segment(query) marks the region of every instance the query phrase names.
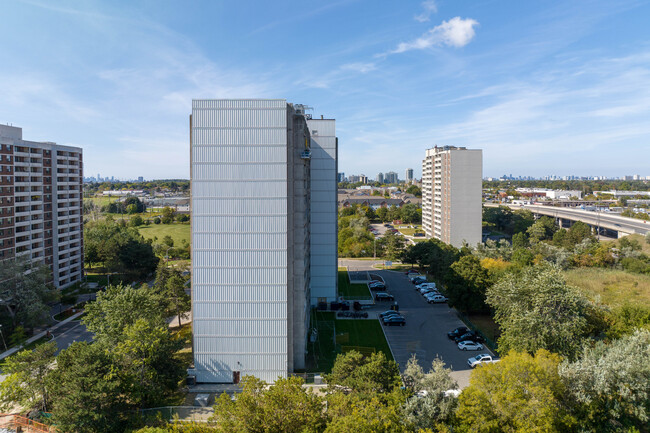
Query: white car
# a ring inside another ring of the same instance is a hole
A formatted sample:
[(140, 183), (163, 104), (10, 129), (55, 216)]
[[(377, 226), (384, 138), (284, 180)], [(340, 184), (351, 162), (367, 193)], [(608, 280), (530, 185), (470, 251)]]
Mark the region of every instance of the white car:
[(431, 282), (426, 282), (428, 283), (422, 283), (418, 285), (416, 285), (416, 288), (419, 290), (423, 288), (437, 289), (436, 288), (436, 284)]
[(471, 350), (483, 350), (484, 346), (480, 343), (468, 340), (468, 341), (459, 342), (458, 345), (458, 349), (466, 351)]
[(468, 359), (468, 364), (471, 368), (475, 368), (477, 366), (491, 363), (495, 363), (499, 361), (499, 359), (495, 359), (489, 354), (480, 354), (476, 356)]
[(434, 294), (431, 296), (427, 296), (426, 298), (428, 303), (443, 303), (447, 302), (447, 298), (445, 296), (438, 294)]
[(435, 291), (436, 290), (426, 287), (419, 289), (419, 291), (422, 295), (426, 295), (427, 294)]

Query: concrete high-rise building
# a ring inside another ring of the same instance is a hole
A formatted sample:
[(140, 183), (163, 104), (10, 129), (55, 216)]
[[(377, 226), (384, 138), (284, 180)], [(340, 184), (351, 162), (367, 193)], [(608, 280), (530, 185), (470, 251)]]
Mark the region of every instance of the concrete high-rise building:
[(463, 147), (443, 146), (426, 150), (422, 170), (422, 226), (427, 237), (432, 237), (457, 247), (461, 247), (464, 241), (473, 246), (482, 241), (482, 150), (467, 149)]
[(310, 198), (311, 204), (310, 232), (311, 238), (311, 280), (310, 284), (311, 300), (311, 305), (315, 306), (320, 302), (331, 302), (337, 300), (338, 264), (338, 242), (337, 195), (338, 189), (336, 176), (338, 167), (338, 143), (334, 119), (314, 119), (307, 115), (307, 123), (311, 136)]
[(398, 174), (395, 172), (390, 171), (392, 172), (388, 172), (384, 175), (384, 179), (385, 183), (390, 184), (400, 183), (399, 182)]
[(345, 174), (344, 172), (340, 172), (339, 174), (338, 172), (338, 176), (337, 181), (340, 182), (344, 182), (345, 180)]
[(277, 99), (248, 99), (244, 100), (193, 100), (190, 122), (191, 133), (192, 295), (194, 371), (198, 382), (238, 382), (244, 375), (252, 375), (270, 382), (295, 370), (304, 368), (310, 306), (314, 300), (336, 298), (336, 243), (336, 143), (334, 119), (313, 120), (304, 112), (306, 107)]
[(414, 179), (413, 173), (414, 173), (413, 169), (411, 168), (407, 168), (405, 172), (405, 182), (407, 183), (411, 183)]
[(376, 179), (378, 183), (383, 184), (384, 182), (384, 174), (380, 172), (377, 176)]
[(0, 125), (0, 260), (24, 256), (33, 262), (43, 262), (51, 268), (54, 287), (64, 288), (81, 280), (83, 275), (82, 163), (82, 148), (63, 146), (48, 142), (37, 142), (22, 140), (22, 128)]

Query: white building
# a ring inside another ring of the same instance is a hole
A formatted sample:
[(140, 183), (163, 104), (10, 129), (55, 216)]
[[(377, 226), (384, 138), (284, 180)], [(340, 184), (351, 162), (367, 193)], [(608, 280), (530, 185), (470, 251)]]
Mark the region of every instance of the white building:
[(54, 285), (61, 289), (82, 280), (83, 266), (82, 165), (82, 148), (60, 145), (50, 142), (35, 142), (22, 139), (22, 128), (0, 125), (0, 260), (16, 256), (26, 256), (33, 262), (42, 262), (51, 267)]
[(482, 241), (482, 151), (451, 146), (437, 147), (427, 150), (423, 162), (422, 187), (422, 225), (428, 238), (435, 238), (459, 248), (465, 242), (472, 246)]
[[(311, 300), (310, 285), (312, 272), (317, 272), (314, 282), (324, 283), (337, 273), (336, 259), (332, 260), (331, 251), (336, 251), (336, 222), (326, 210), (331, 190), (332, 213), (336, 216), (336, 142), (333, 119), (308, 120), (303, 107), (278, 99), (250, 100), (194, 100), (191, 119), (192, 296), (194, 371), (198, 382), (238, 382), (244, 375), (252, 375), (270, 382), (304, 366)], [(336, 286), (327, 288), (319, 284), (314, 290), (315, 298), (335, 298)], [(323, 252), (312, 262), (311, 245)], [(317, 133), (310, 133), (308, 121)], [(311, 233), (315, 225), (317, 230), (314, 239)], [(330, 272), (325, 271), (328, 264), (333, 268)]]
[(407, 168), (405, 172), (405, 182), (407, 183), (411, 183), (414, 179), (414, 172), (412, 168)]
[(338, 264), (338, 244), (337, 193), (338, 143), (334, 119), (319, 119), (306, 119), (311, 135), (311, 230), (311, 305), (315, 306), (320, 302), (331, 302), (337, 300)]

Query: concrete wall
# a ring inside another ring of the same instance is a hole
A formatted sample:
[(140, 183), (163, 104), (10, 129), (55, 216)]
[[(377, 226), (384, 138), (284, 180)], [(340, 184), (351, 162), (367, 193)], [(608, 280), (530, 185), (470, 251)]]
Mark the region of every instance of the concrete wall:
[(337, 260), (338, 256), (337, 233), (337, 143), (334, 119), (308, 119), (307, 123), (311, 133), (311, 301), (311, 305), (315, 306), (320, 301), (330, 302), (337, 300)]
[(450, 181), (451, 192), (450, 223), (450, 243), (456, 247), (461, 247), (464, 241), (473, 246), (482, 241), (482, 150), (451, 150), (450, 157), (451, 176)]

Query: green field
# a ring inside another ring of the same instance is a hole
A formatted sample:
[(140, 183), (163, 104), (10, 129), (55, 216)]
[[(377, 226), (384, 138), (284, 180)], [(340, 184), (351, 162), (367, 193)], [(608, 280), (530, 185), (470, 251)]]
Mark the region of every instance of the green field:
[(336, 320), (334, 312), (318, 312), (312, 309), (311, 322), (311, 329), (318, 329), (318, 340), (314, 343), (308, 343), (308, 351), (307, 360), (309, 372), (330, 372), (337, 355), (350, 350), (356, 350), (366, 354), (378, 351), (383, 351), (389, 360), (393, 359), (390, 349), (378, 320)]
[(362, 299), (360, 300), (372, 299), (370, 292), (366, 284), (350, 284), (348, 275), (347, 271), (345, 267), (338, 267), (338, 289), (339, 295), (347, 299)]
[(138, 227), (140, 234), (146, 239), (152, 239), (155, 237), (160, 241), (167, 235), (171, 236), (174, 241), (174, 246), (181, 246), (183, 239), (190, 243), (190, 224), (175, 223), (173, 224), (157, 224), (145, 225)]
[(118, 200), (118, 197), (113, 197), (95, 196), (97, 197), (85, 198), (84, 197), (84, 201), (90, 201), (100, 206), (104, 206), (109, 204), (110, 203)]
[(622, 270), (616, 270), (596, 268), (578, 268), (569, 270), (564, 272), (565, 277), (568, 284), (581, 289), (594, 299), (598, 299), (603, 303), (612, 307), (617, 307), (627, 303), (634, 305), (637, 304), (650, 306), (650, 276), (626, 272)]

